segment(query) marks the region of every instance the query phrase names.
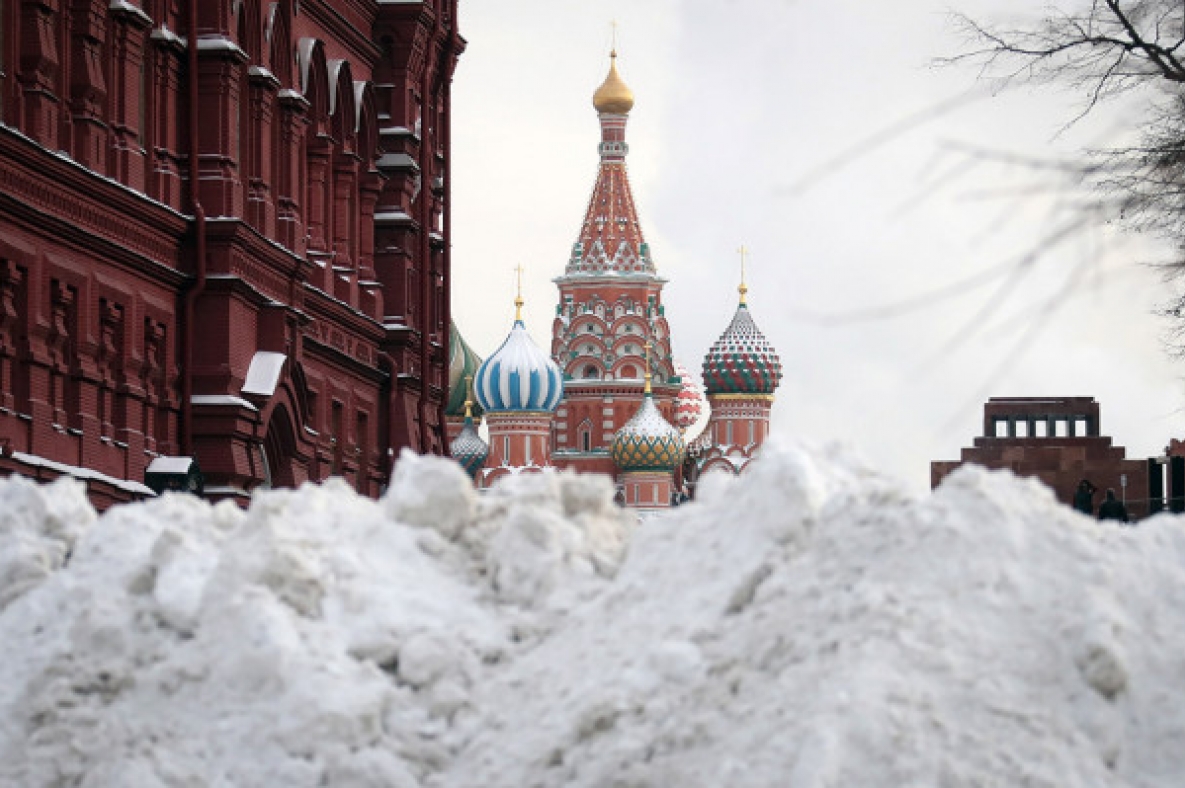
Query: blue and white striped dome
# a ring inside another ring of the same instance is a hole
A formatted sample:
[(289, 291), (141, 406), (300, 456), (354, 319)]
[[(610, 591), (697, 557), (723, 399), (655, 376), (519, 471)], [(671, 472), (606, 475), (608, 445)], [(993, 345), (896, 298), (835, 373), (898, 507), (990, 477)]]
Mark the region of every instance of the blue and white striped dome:
[(563, 392), (562, 374), (558, 367), (530, 338), (521, 320), (516, 320), (510, 333), (500, 348), (481, 364), (474, 382), (474, 389), (478, 402), (487, 413), (511, 411), (555, 411)]

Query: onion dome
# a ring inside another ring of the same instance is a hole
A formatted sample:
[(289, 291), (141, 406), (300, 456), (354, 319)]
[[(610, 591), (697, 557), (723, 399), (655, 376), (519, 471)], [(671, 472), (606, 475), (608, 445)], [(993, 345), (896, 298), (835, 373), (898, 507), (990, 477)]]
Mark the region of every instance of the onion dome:
[(705, 357), (702, 370), (707, 394), (772, 394), (780, 383), (782, 376), (782, 366), (776, 351), (757, 327), (750, 314), (746, 304), (742, 301), (729, 326), (722, 334)]
[[(465, 379), (475, 376), (482, 360), (465, 341), (454, 322), (450, 322), (449, 361), (448, 386), (449, 395), (445, 410), (446, 416), (459, 417), (464, 414), (467, 396)], [(472, 414), (477, 417), (481, 417), (481, 408), (476, 408)]]
[(682, 363), (677, 363), (676, 368), (676, 374), (682, 379), (682, 385), (676, 399), (675, 420), (675, 426), (685, 433), (693, 425), (698, 421), (707, 405), (702, 389)]
[(665, 419), (656, 406), (652, 394), (646, 393), (641, 406), (631, 419), (616, 432), (611, 449), (611, 455), (617, 467), (623, 471), (652, 471), (671, 472), (682, 463), (685, 455), (685, 445), (680, 432)]
[(471, 412), (471, 401), (465, 400), (465, 417), (464, 424), (460, 432), (450, 445), (451, 456), (457, 461), (471, 478), (475, 478), (485, 463), (488, 456), (489, 446), (478, 434)]
[(745, 258), (749, 251), (742, 245), (739, 250), (741, 257), (741, 280), (738, 290), (740, 296), (738, 308), (730, 324), (705, 356), (703, 367), (703, 376), (707, 394), (751, 394), (772, 395), (782, 379), (782, 366), (776, 351), (757, 327), (747, 308), (747, 287), (744, 274)]
[(624, 115), (629, 113), (634, 103), (634, 94), (621, 78), (616, 67), (616, 50), (611, 52), (610, 70), (605, 80), (593, 95), (593, 105), (599, 113), (616, 114)]
[(522, 298), (521, 293), (516, 299), (516, 319), (510, 333), (499, 349), (480, 365), (475, 381), (475, 391), (478, 401), (486, 412), (527, 411), (541, 412), (554, 411), (563, 395), (562, 372), (548, 355), (538, 348), (528, 335), (521, 317)]
[(649, 370), (649, 344), (647, 344), (647, 369), (645, 377), (644, 397), (640, 409), (616, 432), (611, 448), (611, 455), (618, 468), (623, 471), (647, 471), (672, 473), (683, 461), (687, 450), (681, 433), (664, 418), (655, 404), (651, 388), (651, 374)]

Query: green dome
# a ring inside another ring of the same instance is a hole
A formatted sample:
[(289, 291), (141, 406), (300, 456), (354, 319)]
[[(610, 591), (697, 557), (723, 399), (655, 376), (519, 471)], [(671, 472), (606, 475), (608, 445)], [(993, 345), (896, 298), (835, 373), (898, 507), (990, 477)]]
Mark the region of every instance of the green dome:
[[(466, 385), (465, 378), (475, 376), (483, 360), (467, 345), (454, 322), (450, 322), (448, 397), (445, 410), (446, 416), (461, 417), (465, 416)], [(476, 419), (483, 414), (475, 399), (473, 403), (473, 415)]]
[(622, 471), (644, 471), (671, 472), (682, 463), (686, 450), (685, 444), (680, 432), (665, 419), (659, 411), (651, 395), (647, 394), (644, 398), (641, 406), (632, 418), (616, 432), (610, 452), (615, 463)]

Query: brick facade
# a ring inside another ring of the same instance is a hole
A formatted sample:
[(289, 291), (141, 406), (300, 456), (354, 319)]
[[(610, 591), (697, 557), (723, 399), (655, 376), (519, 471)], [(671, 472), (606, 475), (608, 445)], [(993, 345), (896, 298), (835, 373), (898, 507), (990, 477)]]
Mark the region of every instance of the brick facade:
[(443, 454), (448, 334), (450, 82), (464, 43), (457, 31), (456, 0), (399, 3), (353, 0), (75, 2), (32, 0), (0, 4), (0, 412), (0, 473), (84, 475), (98, 503), (134, 497), (153, 456), (195, 455), (215, 496), (241, 497), (262, 484), (288, 485), (337, 473), (368, 495), (379, 493), (399, 446)]

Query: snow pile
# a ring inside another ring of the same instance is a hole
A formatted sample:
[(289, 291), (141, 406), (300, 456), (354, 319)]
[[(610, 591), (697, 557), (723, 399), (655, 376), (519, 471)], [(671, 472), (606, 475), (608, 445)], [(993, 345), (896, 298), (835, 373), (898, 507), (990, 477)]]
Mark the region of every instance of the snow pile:
[(775, 786), (889, 785), (1178, 786), (1185, 765), (1185, 527), (1167, 515), (1130, 529), (1101, 525), (1057, 504), (1045, 488), (1007, 475), (964, 468), (931, 497), (912, 499), (841, 451), (772, 446), (747, 478), (706, 485), (704, 499), (638, 526), (615, 505), (606, 479), (565, 475), (518, 477), (479, 497), (452, 462), (404, 455), (384, 501), (361, 500), (340, 482), (260, 495), (248, 513), (179, 496), (114, 510), (95, 521), (76, 485), (0, 481), (0, 786)]

